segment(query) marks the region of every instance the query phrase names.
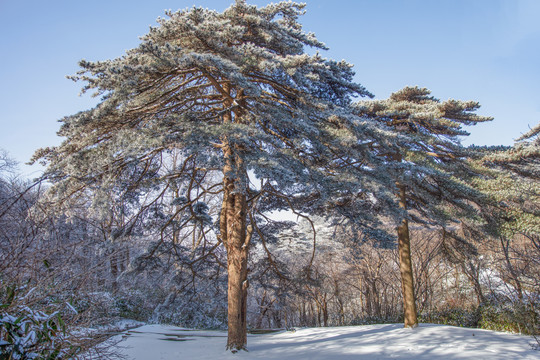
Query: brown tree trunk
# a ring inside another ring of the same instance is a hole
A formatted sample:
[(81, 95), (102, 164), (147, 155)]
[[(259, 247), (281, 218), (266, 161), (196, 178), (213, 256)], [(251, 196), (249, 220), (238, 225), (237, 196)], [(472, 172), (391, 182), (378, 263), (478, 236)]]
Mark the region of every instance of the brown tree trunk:
[(329, 316), (328, 311), (327, 294), (325, 293), (322, 299), (322, 305), (323, 321), (324, 327), (328, 327), (328, 322)]
[[(247, 290), (248, 286), (247, 275), (248, 248), (252, 230), (247, 228), (247, 203), (246, 199), (247, 189), (247, 175), (243, 159), (243, 148), (236, 144), (230, 143), (228, 137), (222, 137), (221, 142), (224, 162), (223, 173), (223, 201), (220, 216), (220, 237), (226, 249), (227, 257), (228, 281), (228, 337), (226, 349), (235, 352), (239, 350), (246, 350), (247, 342)], [(234, 120), (232, 111), (226, 111), (223, 116), (223, 123), (230, 123)], [(231, 93), (231, 83), (223, 83), (222, 90), (227, 94)], [(229, 108), (232, 104), (232, 99), (229, 95), (224, 102), (224, 107)]]
[(236, 244), (230, 245), (227, 252), (228, 272), (228, 334), (227, 349), (232, 350), (234, 353), (238, 350), (245, 350), (247, 345), (247, 324), (246, 320), (247, 308), (247, 252)]
[(314, 307), (313, 305), (313, 301), (310, 301), (309, 305), (310, 313), (310, 321), (309, 326), (316, 326), (315, 313)]
[(307, 321), (307, 317), (306, 304), (304, 300), (302, 300), (302, 305), (300, 309), (301, 313), (300, 314), (300, 326), (307, 326), (308, 322)]
[(241, 154), (235, 153), (229, 144), (224, 142), (223, 150), (225, 162), (224, 171), (224, 191), (220, 222), (220, 233), (227, 252), (228, 282), (228, 334), (227, 349), (234, 351), (246, 350), (247, 340), (247, 290), (248, 286), (247, 273), (248, 247), (251, 233), (246, 230), (247, 213), (245, 173)]
[(322, 314), (321, 307), (318, 301), (316, 301), (317, 315), (317, 326), (320, 327), (321, 327), (322, 322), (321, 321), (321, 316)]
[(373, 310), (375, 317), (380, 317), (381, 315), (381, 308), (379, 291), (378, 291), (375, 280), (371, 281), (372, 292), (373, 306)]
[(269, 308), (269, 303), (267, 306), (266, 302), (266, 298), (267, 294), (266, 289), (263, 294), (262, 298), (259, 304), (259, 315), (256, 322), (256, 326), (257, 330), (262, 328), (262, 322)]
[[(401, 277), (403, 299), (404, 319), (404, 326), (407, 328), (413, 328), (418, 326), (416, 303), (415, 302), (414, 287), (413, 274), (411, 258), (410, 242), (408, 221), (405, 217), (397, 229), (398, 237), (398, 244), (399, 262)], [(406, 202), (406, 187), (398, 182), (397, 186), (399, 190), (399, 206), (405, 210), (407, 209)]]

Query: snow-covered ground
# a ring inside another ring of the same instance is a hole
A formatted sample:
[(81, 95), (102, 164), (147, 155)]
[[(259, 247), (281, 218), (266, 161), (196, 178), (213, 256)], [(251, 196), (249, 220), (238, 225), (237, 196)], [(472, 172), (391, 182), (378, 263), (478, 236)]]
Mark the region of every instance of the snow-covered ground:
[(507, 360), (522, 359), (540, 359), (540, 351), (531, 350), (532, 337), (490, 331), (429, 324), (422, 324), (418, 329), (404, 329), (401, 324), (386, 324), (365, 326), (322, 328), (305, 328), (273, 334), (253, 335), (248, 336), (248, 351), (235, 354), (225, 351), (226, 333), (219, 331), (197, 331), (162, 325), (146, 325), (126, 332), (122, 335), (124, 339), (117, 346), (122, 354), (133, 360), (190, 359), (263, 359), (295, 360), (302, 359), (430, 359), (490, 359), (503, 359)]

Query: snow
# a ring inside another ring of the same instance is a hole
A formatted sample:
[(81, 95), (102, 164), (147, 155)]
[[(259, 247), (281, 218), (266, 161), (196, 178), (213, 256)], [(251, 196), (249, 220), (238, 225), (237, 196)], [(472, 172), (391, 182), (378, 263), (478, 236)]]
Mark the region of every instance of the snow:
[(106, 325), (101, 325), (90, 328), (80, 328), (72, 332), (78, 335), (89, 335), (93, 333), (115, 332), (128, 331), (131, 329), (140, 327), (145, 325), (145, 323), (140, 321), (129, 319), (122, 319)]
[(67, 307), (75, 314), (78, 314), (78, 311), (68, 302), (66, 302)]
[[(145, 323), (140, 321), (129, 319), (122, 319), (115, 322), (109, 326), (109, 328), (114, 329), (126, 330), (138, 327), (145, 325)], [(100, 327), (101, 330), (105, 327)]]
[(294, 331), (284, 331), (279, 333), (248, 336), (248, 352), (231, 353), (225, 350), (227, 333), (222, 331), (201, 331), (163, 325), (146, 325), (126, 332), (121, 335), (123, 339), (117, 346), (119, 351), (129, 359), (137, 360), (184, 359), (271, 359), (287, 360), (310, 359), (316, 360), (335, 359), (471, 359), (479, 360), (484, 359), (540, 359), (540, 352), (531, 349), (532, 337), (491, 331), (430, 324), (421, 324), (417, 329), (405, 329), (402, 324), (377, 325), (324, 328), (301, 328)]

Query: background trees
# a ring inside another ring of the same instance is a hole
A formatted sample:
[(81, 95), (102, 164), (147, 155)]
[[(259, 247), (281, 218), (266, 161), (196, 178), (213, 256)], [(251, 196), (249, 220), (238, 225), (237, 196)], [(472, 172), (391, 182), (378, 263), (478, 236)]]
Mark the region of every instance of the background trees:
[[(466, 212), (474, 212), (470, 202), (479, 199), (480, 195), (462, 181), (471, 175), (471, 171), (466, 164), (467, 152), (460, 144), (460, 136), (469, 135), (462, 127), (493, 119), (472, 113), (479, 108), (479, 104), (471, 101), (467, 102), (452, 100), (442, 102), (431, 96), (429, 90), (416, 87), (407, 87), (389, 96), (387, 100), (360, 102), (356, 104), (357, 113), (362, 116), (373, 118), (404, 136), (398, 138), (393, 149), (378, 152), (389, 162), (394, 164), (392, 175), (395, 180), (396, 194), (399, 200), (399, 207), (406, 213), (397, 230), (406, 327), (415, 327), (417, 323), (417, 314), (414, 290), (409, 233), (409, 219), (419, 223), (447, 227), (449, 222), (460, 216), (467, 216)], [(449, 214), (450, 207), (454, 214)]]
[(88, 214), (78, 211), (78, 218), (66, 222), (66, 217), (56, 217), (46, 213), (38, 203), (43, 195), (42, 184), (29, 182), (18, 178), (15, 164), (8, 160), (2, 163), (7, 165), (0, 170), (0, 352), (2, 358), (22, 358), (39, 357), (53, 359), (76, 356), (84, 352), (104, 350), (98, 344), (108, 337), (96, 330), (91, 338), (80, 332), (72, 332), (76, 326), (90, 326), (102, 323), (107, 314), (106, 299), (103, 292), (96, 293), (101, 288), (98, 279), (109, 279), (107, 268), (108, 256), (100, 256), (99, 248), (103, 244), (88, 225)]
[(511, 304), (515, 311), (528, 319), (523, 325), (530, 332), (538, 332), (537, 316), (534, 309), (537, 308), (537, 296), (540, 279), (538, 275), (538, 241), (540, 233), (540, 214), (538, 205), (540, 190), (538, 181), (539, 167), (538, 155), (539, 151), (538, 132), (540, 127), (536, 126), (517, 141), (514, 146), (508, 148), (498, 147), (474, 149), (480, 154), (472, 161), (485, 175), (474, 180), (474, 185), (491, 198), (491, 204), (485, 206), (481, 209), (486, 222), (486, 232), (492, 241), (492, 264), (501, 278), (500, 287), (506, 287), (506, 294), (495, 294), (495, 296)]

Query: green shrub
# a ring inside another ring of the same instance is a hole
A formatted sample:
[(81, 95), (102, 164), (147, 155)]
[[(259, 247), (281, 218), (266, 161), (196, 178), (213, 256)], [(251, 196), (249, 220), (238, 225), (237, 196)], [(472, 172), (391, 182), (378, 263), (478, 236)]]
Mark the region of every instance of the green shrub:
[(503, 331), (528, 335), (540, 335), (540, 302), (531, 300), (526, 302), (512, 301), (497, 302), (493, 301), (484, 303), (476, 308), (467, 309), (452, 307), (445, 308), (427, 313), (424, 313), (419, 316), (419, 321), (424, 322), (464, 327), (479, 328), (498, 331)]
[(42, 311), (35, 310), (23, 305), (15, 305), (14, 303), (17, 299), (17, 289), (13, 286), (2, 289), (0, 308), (0, 360), (17, 359), (21, 360), (32, 359), (46, 359), (48, 360), (64, 358), (67, 354), (73, 354), (74, 348), (67, 338), (65, 325), (59, 313), (55, 312), (48, 314)]
[(465, 309), (453, 307), (449, 307), (427, 313), (420, 314), (419, 318), (419, 322), (441, 324), (462, 327), (471, 327), (473, 328), (478, 327), (479, 318), (478, 309)]
[(533, 301), (526, 302), (516, 302), (490, 303), (482, 304), (479, 308), (480, 317), (479, 324), (480, 328), (499, 331), (505, 331), (530, 335), (536, 335), (540, 334), (540, 303)]

